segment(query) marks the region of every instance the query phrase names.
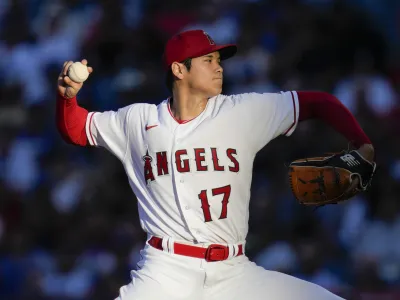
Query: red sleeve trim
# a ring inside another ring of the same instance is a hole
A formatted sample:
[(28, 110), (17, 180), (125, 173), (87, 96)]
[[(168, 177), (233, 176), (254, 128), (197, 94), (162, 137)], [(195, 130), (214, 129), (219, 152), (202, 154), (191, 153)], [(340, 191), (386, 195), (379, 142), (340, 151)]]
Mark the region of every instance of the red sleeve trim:
[(96, 145), (94, 140), (91, 127), (92, 125), (92, 120), (95, 113), (92, 113), (90, 117), (89, 124), (89, 136), (91, 140), (91, 144), (94, 145)]
[(294, 120), (292, 124), (286, 131), (284, 134), (285, 135), (287, 135), (290, 131), (296, 124), (297, 120), (296, 116), (297, 114), (296, 110), (296, 106), (293, 93), (291, 90), (290, 94), (291, 92), (292, 100), (294, 116), (293, 119)]

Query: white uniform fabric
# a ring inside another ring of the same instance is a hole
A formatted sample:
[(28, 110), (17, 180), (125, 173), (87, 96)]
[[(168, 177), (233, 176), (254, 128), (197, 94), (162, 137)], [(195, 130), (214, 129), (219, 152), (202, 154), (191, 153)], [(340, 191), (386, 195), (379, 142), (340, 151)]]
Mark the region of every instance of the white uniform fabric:
[[(184, 124), (179, 124), (171, 114), (168, 100), (163, 101), (160, 105), (134, 104), (114, 112), (90, 113), (87, 120), (87, 133), (90, 144), (106, 148), (123, 162), (130, 184), (139, 201), (139, 213), (141, 225), (147, 233), (160, 237), (169, 236), (177, 240), (217, 243), (244, 243), (248, 228), (248, 211), (253, 161), (257, 152), (272, 139), (282, 134), (290, 135), (295, 129), (298, 116), (297, 94), (293, 92), (278, 94), (246, 94), (231, 96), (220, 95), (210, 99), (204, 111), (196, 118)], [(145, 172), (146, 160), (150, 161), (152, 178), (146, 181)], [(202, 204), (200, 197), (207, 198)], [(156, 126), (146, 130), (147, 126)]]
[[(124, 166), (131, 186), (138, 200), (140, 223), (149, 236), (167, 237), (176, 242), (199, 244), (244, 244), (248, 230), (249, 204), (253, 162), (257, 152), (278, 135), (291, 135), (296, 128), (299, 112), (297, 93), (293, 92), (259, 94), (253, 93), (228, 96), (222, 95), (210, 98), (204, 111), (194, 119), (182, 124), (175, 120), (171, 112), (168, 99), (158, 105), (134, 104), (113, 112), (90, 112), (87, 119), (86, 132), (91, 145), (104, 147), (120, 159)], [(249, 263), (245, 256), (230, 259), (226, 262), (208, 263), (201, 259), (187, 258), (147, 247), (145, 253), (145, 268), (133, 274), (133, 280), (131, 284), (121, 289), (120, 299), (241, 299), (245, 296), (257, 295), (257, 288), (243, 287), (252, 294), (230, 293), (244, 282), (266, 271)], [(290, 278), (288, 282), (300, 280), (270, 271), (253, 283), (264, 290), (276, 283), (277, 288), (287, 289), (279, 278)], [(204, 288), (207, 280), (216, 283), (225, 278), (230, 278), (227, 283), (219, 282), (225, 289), (217, 290), (205, 298), (201, 298), (196, 286)], [(233, 265), (237, 266), (237, 271), (233, 271)], [(314, 299), (307, 297), (295, 299)], [(239, 276), (235, 280), (233, 273)], [(237, 285), (225, 285), (229, 282)], [(291, 299), (282, 297), (273, 299)]]
[(142, 259), (138, 265), (139, 270), (131, 272), (132, 282), (120, 289), (120, 296), (115, 300), (219, 300), (223, 299), (236, 300), (250, 299), (255, 300), (336, 300), (342, 299), (319, 286), (278, 272), (266, 270), (252, 262), (244, 255), (218, 262), (208, 262), (200, 259), (170, 254), (146, 245), (145, 249), (141, 251)]

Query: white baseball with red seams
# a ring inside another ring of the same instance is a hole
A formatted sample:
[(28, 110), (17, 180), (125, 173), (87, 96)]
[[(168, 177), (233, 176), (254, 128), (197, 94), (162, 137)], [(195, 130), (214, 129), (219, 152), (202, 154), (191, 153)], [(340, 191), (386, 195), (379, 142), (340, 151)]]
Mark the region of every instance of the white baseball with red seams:
[(75, 62), (69, 67), (68, 72), (68, 77), (73, 81), (77, 83), (80, 83), (85, 82), (89, 75), (89, 72), (88, 67), (80, 62)]
[[(321, 287), (287, 275), (265, 270), (251, 262), (238, 251), (244, 248), (248, 229), (250, 190), (253, 163), (256, 153), (278, 135), (290, 135), (296, 128), (299, 112), (297, 93), (292, 92), (260, 94), (253, 93), (229, 96), (219, 95), (208, 100), (205, 110), (193, 120), (181, 123), (172, 116), (168, 98), (158, 105), (134, 104), (115, 111), (89, 113), (86, 124), (86, 131), (90, 145), (104, 147), (120, 159), (125, 168), (131, 187), (138, 199), (140, 223), (149, 236), (145, 249), (141, 252), (143, 259), (138, 265), (140, 270), (132, 272), (132, 282), (120, 289), (120, 300), (163, 299), (265, 299), (282, 300), (341, 299)], [(178, 250), (174, 243), (207, 248), (211, 244), (227, 245), (227, 260), (215, 262), (176, 254)], [(159, 249), (149, 246), (152, 237), (161, 237)]]

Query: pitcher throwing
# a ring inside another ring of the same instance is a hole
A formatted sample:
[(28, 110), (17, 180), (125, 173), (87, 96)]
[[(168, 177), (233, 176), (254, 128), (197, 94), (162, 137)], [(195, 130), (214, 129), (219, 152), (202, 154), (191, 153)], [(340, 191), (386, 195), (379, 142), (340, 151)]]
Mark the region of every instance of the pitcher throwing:
[[(123, 164), (131, 187), (138, 200), (140, 223), (148, 238), (144, 247), (138, 271), (131, 271), (132, 282), (121, 288), (118, 300), (241, 300), (245, 299), (258, 300), (319, 300), (342, 299), (317, 285), (283, 274), (258, 267), (246, 257), (245, 245), (248, 228), (250, 191), (253, 161), (257, 152), (279, 135), (291, 136), (300, 121), (315, 118), (323, 120), (356, 145), (360, 154), (367, 160), (373, 161), (373, 148), (370, 141), (349, 111), (331, 94), (320, 92), (288, 92), (259, 94), (255, 93), (226, 96), (221, 94), (223, 82), (223, 69), (220, 62), (233, 56), (237, 50), (236, 45), (217, 45), (208, 34), (200, 29), (177, 34), (169, 40), (165, 48), (164, 61), (171, 97), (156, 105), (136, 103), (116, 111), (98, 112), (88, 112), (77, 104), (76, 96), (83, 84), (74, 82), (66, 75), (71, 62), (66, 62), (58, 79), (57, 113), (57, 124), (61, 135), (67, 142), (82, 146), (88, 145), (105, 148), (117, 157)], [(353, 194), (359, 183), (356, 178), (348, 192)]]

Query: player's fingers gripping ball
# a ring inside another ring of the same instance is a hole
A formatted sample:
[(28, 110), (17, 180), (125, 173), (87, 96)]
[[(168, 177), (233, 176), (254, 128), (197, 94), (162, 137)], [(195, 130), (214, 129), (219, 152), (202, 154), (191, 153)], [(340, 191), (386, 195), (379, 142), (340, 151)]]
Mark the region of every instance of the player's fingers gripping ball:
[[(364, 191), (369, 187), (377, 165), (366, 160), (355, 150), (349, 152), (345, 151), (330, 156), (299, 159), (292, 162), (289, 167), (289, 178), (293, 194), (300, 203), (306, 205), (317, 205), (334, 204), (348, 199), (353, 196), (359, 191)], [(358, 190), (350, 194), (346, 193), (347, 189), (351, 186), (352, 180), (357, 177), (359, 178)]]
[(81, 83), (85, 81), (88, 77), (89, 76), (89, 72), (88, 67), (80, 62), (75, 62), (69, 67), (68, 72), (68, 77), (73, 81), (77, 83)]

